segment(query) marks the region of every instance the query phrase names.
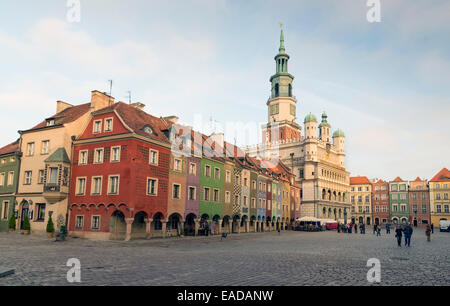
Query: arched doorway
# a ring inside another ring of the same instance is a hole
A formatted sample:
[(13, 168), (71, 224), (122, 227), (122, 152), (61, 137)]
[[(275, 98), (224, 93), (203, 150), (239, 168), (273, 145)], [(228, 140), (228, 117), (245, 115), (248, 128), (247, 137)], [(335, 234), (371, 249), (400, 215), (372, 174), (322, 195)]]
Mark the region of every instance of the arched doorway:
[(232, 233), (238, 233), (238, 229), (240, 222), (240, 217), (239, 215), (235, 215), (233, 216), (232, 229)]
[(136, 213), (132, 224), (131, 235), (132, 238), (142, 238), (142, 239), (146, 238), (146, 221), (148, 218), (148, 216), (146, 212), (141, 211), (137, 213)]
[(154, 215), (151, 227), (152, 227), (152, 232), (155, 232), (155, 234), (162, 234), (162, 224), (163, 214), (159, 212)]
[(245, 215), (241, 218), (241, 221), (240, 226), (242, 231), (242, 227), (244, 230), (244, 232), (248, 232), (247, 223), (248, 217), (249, 216)]
[(378, 225), (380, 224), (379, 218), (375, 218), (375, 224)]
[(393, 218), (392, 219), (392, 220), (394, 224), (398, 224), (399, 222), (398, 223), (398, 219), (399, 218), (395, 217)]
[(221, 232), (224, 233), (231, 233), (230, 222), (230, 216), (227, 215), (223, 217), (222, 226)]
[(29, 214), (29, 204), (28, 202), (24, 200), (22, 203), (21, 215), (20, 224), (20, 229), (23, 230), (23, 225), (25, 217), (27, 217)]
[(253, 214), (250, 219), (250, 225), (249, 232), (252, 231), (252, 232), (255, 231), (255, 226), (256, 218)]
[(214, 236), (215, 235), (219, 233), (219, 223), (220, 217), (219, 215), (215, 215), (212, 220), (211, 227), (211, 232)]
[(403, 224), (407, 224), (407, 220), (408, 222), (407, 218), (403, 217), (402, 219), (401, 217), (401, 223)]
[(187, 236), (195, 236), (195, 222), (196, 216), (193, 214), (191, 213), (186, 216), (186, 218), (184, 228), (184, 235)]
[(110, 221), (110, 228), (111, 238), (109, 239), (116, 240), (124, 240), (126, 235), (126, 227), (125, 216), (122, 211), (118, 210), (116, 210), (111, 214)]
[(366, 222), (367, 220), (367, 225), (370, 225), (371, 223), (371, 218), (369, 217), (368, 216)]
[(418, 222), (416, 218), (413, 220), (414, 227), (417, 227), (418, 226)]
[[(207, 228), (208, 230), (210, 230), (209, 221), (210, 218), (208, 214), (203, 214), (201, 217), (199, 224), (199, 235), (206, 235)], [(207, 226), (208, 224), (208, 228)]]
[(359, 217), (358, 221), (360, 225), (361, 224), (362, 224), (364, 220), (363, 221), (363, 217)]
[(178, 213), (174, 213), (169, 216), (167, 226), (167, 234), (170, 236), (180, 236), (181, 234), (181, 217)]

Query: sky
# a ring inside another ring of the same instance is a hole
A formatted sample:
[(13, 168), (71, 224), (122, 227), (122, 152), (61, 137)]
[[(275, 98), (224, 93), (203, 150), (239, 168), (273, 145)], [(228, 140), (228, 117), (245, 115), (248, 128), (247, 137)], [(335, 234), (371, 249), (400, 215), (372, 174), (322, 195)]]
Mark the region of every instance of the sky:
[[(270, 94), (269, 77), (275, 73), (274, 57), (278, 51), (281, 22), (284, 28), (286, 51), (290, 56), (289, 71), (294, 76), (293, 89), (297, 100), (297, 122), (303, 124), (303, 119), (310, 111), (318, 117), (326, 110), (332, 131), (341, 128), (346, 134), (347, 169), (351, 174), (391, 180), (398, 176), (406, 180), (413, 180), (418, 176), (429, 179), (444, 167), (450, 168), (450, 0), (381, 0), (381, 21), (372, 23), (367, 21), (367, 0), (317, 0), (313, 1), (243, 0), (171, 0), (159, 1), (137, 0), (80, 0), (80, 22), (71, 22), (67, 17), (71, 0), (33, 0), (0, 1), (0, 116), (1, 122), (0, 147), (18, 139), (17, 131), (28, 129), (55, 113), (57, 99), (75, 104), (88, 103), (92, 90), (109, 91), (108, 80), (113, 80), (112, 96), (127, 103), (129, 90), (133, 101), (145, 103), (146, 111), (156, 116), (177, 115), (182, 123), (193, 125), (201, 118), (204, 124), (201, 130), (207, 134), (232, 122), (261, 124), (267, 121), (267, 100)], [(239, 139), (237, 145), (255, 144), (259, 139)], [(225, 134), (226, 139), (232, 143), (237, 136)]]

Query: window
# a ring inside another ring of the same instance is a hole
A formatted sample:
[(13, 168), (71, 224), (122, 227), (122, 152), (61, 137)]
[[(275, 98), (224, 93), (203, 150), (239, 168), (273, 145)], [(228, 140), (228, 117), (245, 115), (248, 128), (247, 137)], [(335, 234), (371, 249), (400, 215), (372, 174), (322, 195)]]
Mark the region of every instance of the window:
[(361, 213), (363, 212), (362, 206), (358, 206), (358, 212)]
[(210, 177), (211, 173), (210, 167), (209, 165), (205, 165), (205, 175), (206, 177)]
[(225, 201), (226, 203), (230, 203), (231, 199), (229, 190), (228, 192), (227, 190), (225, 193)]
[(205, 201), (209, 201), (210, 196), (209, 191), (210, 193), (210, 189), (208, 188), (204, 188), (204, 199)]
[(365, 212), (368, 212), (366, 213), (370, 212), (370, 207), (368, 206), (365, 207)]
[(435, 185), (436, 189), (440, 189), (440, 184), (437, 184)]
[(213, 197), (214, 197), (213, 201), (215, 202), (219, 202), (220, 200), (219, 191), (218, 189), (214, 189), (214, 192)]
[(191, 200), (195, 200), (196, 198), (196, 188), (191, 186), (189, 188), (188, 199)]
[(382, 210), (383, 212), (387, 212), (387, 206), (382, 206)]
[(235, 178), (235, 183), (238, 184), (239, 184), (239, 175), (236, 175)]
[(443, 188), (446, 189), (448, 189), (448, 184), (443, 184)]
[(441, 200), (441, 196), (438, 192), (436, 195), (436, 200)]
[(425, 200), (427, 199), (426, 193), (422, 193), (422, 199)]
[(4, 186), (5, 182), (5, 173), (0, 173), (0, 186)]
[(355, 190), (354, 187), (351, 187), (351, 191), (354, 191)]
[(148, 178), (147, 181), (147, 195), (157, 195), (158, 185), (158, 180), (153, 178)]
[(406, 212), (406, 205), (404, 204), (401, 205), (401, 210), (402, 212)]
[(351, 202), (354, 203), (355, 203), (355, 196), (351, 196)]
[(112, 175), (114, 176), (109, 176), (108, 189), (108, 194), (118, 194), (119, 192), (119, 176), (117, 175)]
[(445, 213), (449, 213), (449, 205), (444, 205), (444, 211)]
[(192, 175), (196, 175), (196, 164), (194, 163), (190, 163), (189, 168), (189, 173)]
[(31, 142), (27, 144), (27, 155), (29, 156), (33, 156), (34, 154), (34, 142)]
[(392, 185), (391, 187), (391, 191), (397, 191), (397, 185)]
[(243, 201), (244, 199), (244, 204), (243, 202), (244, 206), (248, 206), (248, 200), (247, 196), (244, 196)]
[(58, 168), (54, 167), (50, 167), (49, 170), (50, 171), (49, 182), (47, 183), (55, 185), (58, 183)]
[(174, 170), (177, 171), (182, 171), (182, 160), (180, 159), (174, 159)]
[(397, 212), (398, 210), (398, 205), (396, 204), (392, 206), (394, 212)]
[(44, 170), (39, 170), (38, 184), (44, 184), (45, 172)]
[(36, 221), (44, 221), (45, 219), (45, 213), (46, 205), (44, 204), (37, 204), (37, 216)]
[(112, 147), (111, 150), (111, 162), (119, 162), (120, 160), (121, 147), (119, 146), (115, 146), (117, 147)]
[(365, 202), (368, 203), (370, 202), (369, 199), (370, 196), (366, 196), (365, 198)]
[(358, 202), (361, 203), (362, 203), (362, 196), (358, 196)]
[(100, 120), (95, 120), (97, 121), (94, 121), (93, 127), (93, 131), (94, 135), (96, 133), (100, 133), (102, 128), (102, 121)]
[(416, 193), (412, 193), (412, 199), (415, 200), (417, 199), (417, 194)]
[(86, 150), (84, 150), (79, 152), (79, 165), (85, 165), (87, 164), (88, 156), (88, 151)]
[(369, 191), (369, 187), (366, 187), (366, 191)]
[(406, 185), (405, 184), (401, 184), (400, 187), (400, 189), (401, 191), (405, 191), (406, 189)]
[(102, 177), (93, 177), (92, 183), (91, 194), (94, 195), (99, 195), (101, 194), (102, 186)]
[(448, 200), (448, 193), (444, 193), (444, 200)]
[(380, 208), (379, 206), (375, 206), (375, 211), (378, 212), (380, 211), (379, 207)]
[(107, 132), (108, 132), (112, 131), (113, 127), (113, 118), (106, 118), (105, 121), (104, 131)]
[(154, 165), (158, 165), (158, 151), (152, 150), (150, 150), (150, 164)]
[(180, 185), (178, 184), (173, 184), (173, 198), (175, 199), (179, 199), (180, 197)]
[(413, 205), (413, 212), (417, 212), (418, 210), (417, 205)]
[(214, 171), (214, 178), (216, 179), (220, 179), (220, 170), (219, 168), (215, 168)]
[(256, 189), (256, 181), (252, 181), (252, 189)]
[(267, 210), (270, 210), (271, 208), (271, 200), (267, 200)]
[(80, 215), (77, 215), (76, 217), (75, 228), (78, 229), (83, 229), (84, 225), (84, 216)]
[(76, 188), (77, 194), (78, 195), (83, 195), (85, 194), (86, 186), (86, 178), (77, 178)]
[(7, 220), (8, 218), (8, 217), (9, 201), (4, 201), (3, 204), (3, 212), (2, 219)]
[(362, 191), (362, 187), (358, 187), (358, 191)]
[(100, 227), (100, 216), (92, 216), (92, 223), (91, 228), (94, 229), (99, 229)]
[(427, 209), (426, 204), (423, 204), (422, 207), (422, 213), (426, 213), (427, 211)]
[[(270, 115), (275, 115), (279, 113), (279, 106), (278, 104), (274, 104), (270, 106)], [(277, 92), (276, 95), (277, 96), (278, 96)], [(278, 86), (278, 84), (275, 85)]]
[(46, 141), (42, 141), (41, 148), (41, 154), (46, 155), (44, 154), (49, 154), (49, 149), (50, 141), (48, 140), (44, 140)]
[(230, 171), (226, 171), (226, 175), (225, 178), (227, 183), (230, 183), (231, 181), (231, 172)]
[(32, 181), (32, 171), (25, 171), (25, 179), (24, 184), (27, 185), (31, 185)]
[(442, 211), (441, 207), (442, 209), (442, 206), (441, 205), (437, 205), (436, 207), (437, 211), (437, 213), (441, 213)]
[(234, 204), (238, 205), (239, 203), (239, 196), (237, 195), (235, 195), (235, 200)]
[(244, 186), (248, 186), (248, 183), (247, 178), (244, 178)]
[(94, 159), (94, 163), (98, 164), (103, 163), (104, 156), (104, 152), (103, 148), (98, 148), (100, 149), (95, 149)]

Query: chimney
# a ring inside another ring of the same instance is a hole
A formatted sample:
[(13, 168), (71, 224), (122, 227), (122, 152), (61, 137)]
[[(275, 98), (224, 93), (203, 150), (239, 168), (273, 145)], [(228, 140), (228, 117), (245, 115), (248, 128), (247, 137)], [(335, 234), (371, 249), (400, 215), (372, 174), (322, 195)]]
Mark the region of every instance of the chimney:
[(57, 114), (63, 111), (68, 108), (72, 107), (74, 106), (66, 102), (62, 101), (57, 101), (57, 108), (56, 112)]
[(109, 96), (108, 94), (100, 92), (96, 90), (94, 90), (93, 92), (92, 90), (91, 101), (91, 108), (95, 111), (110, 106), (115, 103), (114, 102), (114, 98)]
[(221, 146), (222, 148), (224, 145), (224, 133), (213, 133), (212, 135), (211, 133), (210, 139), (214, 142), (216, 142), (216, 144)]
[(176, 116), (166, 116), (168, 117), (164, 117), (163, 119), (168, 120), (175, 124), (178, 122), (179, 118)]
[(133, 103), (130, 105), (140, 110), (144, 110), (145, 106), (146, 105), (140, 102), (137, 102)]

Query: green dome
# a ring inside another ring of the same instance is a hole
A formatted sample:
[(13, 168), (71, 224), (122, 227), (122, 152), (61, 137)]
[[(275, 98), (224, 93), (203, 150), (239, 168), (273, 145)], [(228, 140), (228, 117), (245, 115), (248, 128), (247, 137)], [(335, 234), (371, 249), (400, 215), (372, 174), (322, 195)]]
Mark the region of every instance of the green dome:
[(304, 123), (310, 122), (312, 121), (317, 122), (317, 120), (315, 116), (311, 113), (309, 113), (305, 118)]
[(339, 129), (337, 130), (333, 133), (333, 137), (345, 137), (345, 135), (343, 131)]
[(327, 115), (325, 111), (322, 114), (322, 121), (320, 125), (319, 124), (319, 128), (323, 126), (331, 127), (330, 126), (330, 125), (327, 121)]

